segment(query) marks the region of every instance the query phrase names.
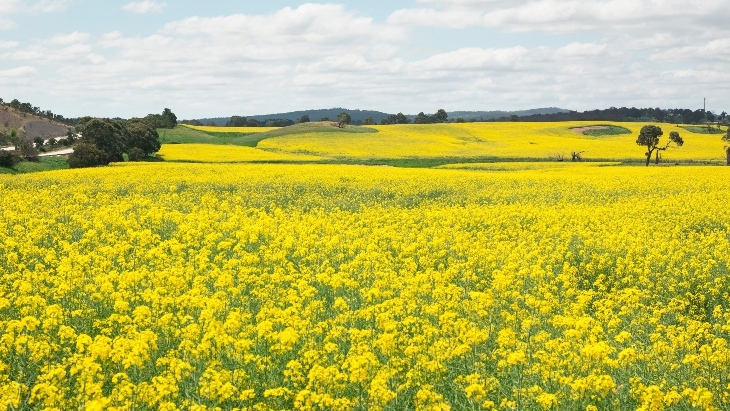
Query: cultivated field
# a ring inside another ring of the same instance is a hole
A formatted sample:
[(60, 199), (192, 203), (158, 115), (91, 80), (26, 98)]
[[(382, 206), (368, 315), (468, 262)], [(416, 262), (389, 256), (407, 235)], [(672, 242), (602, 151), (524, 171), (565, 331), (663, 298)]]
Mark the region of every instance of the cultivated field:
[[(0, 177), (0, 407), (10, 409), (163, 410), (479, 410), (730, 409), (730, 208), (730, 166), (626, 166), (625, 158), (642, 162), (643, 149), (633, 144), (640, 125), (623, 124), (632, 134), (586, 136), (569, 129), (587, 124), (492, 124), (375, 127), (376, 131), (325, 129), (320, 125), (265, 131), (256, 148), (230, 145), (164, 144), (158, 161)], [(694, 134), (682, 129), (685, 146), (665, 152), (665, 159), (719, 162), (724, 154), (719, 136)], [(548, 155), (561, 149), (603, 153), (592, 157), (619, 160), (576, 163), (549, 161)], [(335, 164), (379, 159), (408, 160), (410, 166), (434, 164), (434, 169)], [(220, 137), (187, 134), (193, 140)]]

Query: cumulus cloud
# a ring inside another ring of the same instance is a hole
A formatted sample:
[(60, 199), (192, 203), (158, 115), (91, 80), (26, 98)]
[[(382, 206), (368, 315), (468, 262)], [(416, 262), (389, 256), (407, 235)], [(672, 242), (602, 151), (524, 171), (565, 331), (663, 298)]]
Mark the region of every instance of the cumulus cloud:
[[(11, 90), (23, 81), (33, 80), (33, 87), (74, 102), (66, 115), (138, 116), (170, 106), (183, 118), (239, 114), (248, 115), (308, 108), (339, 106), (409, 112), (432, 112), (438, 109), (512, 109), (548, 106), (582, 109), (627, 105), (686, 106), (700, 87), (706, 87), (707, 97), (725, 101), (730, 92), (730, 63), (726, 51), (730, 45), (730, 36), (723, 27), (715, 28), (703, 11), (690, 13), (683, 3), (657, 0), (653, 2), (670, 10), (652, 11), (654, 17), (663, 14), (669, 23), (656, 26), (630, 14), (649, 13), (647, 1), (594, 0), (590, 1), (421, 0), (415, 8), (395, 11), (384, 23), (339, 4), (310, 4), (283, 8), (268, 14), (234, 14), (215, 17), (192, 17), (166, 23), (151, 35), (134, 36), (117, 30), (100, 36), (77, 30), (21, 44), (0, 41), (0, 60), (26, 71), (0, 74), (5, 90)], [(414, 25), (430, 24), (455, 30), (465, 27), (490, 27), (488, 33), (534, 32), (524, 45), (439, 44), (436, 48), (410, 52), (420, 43)], [(562, 41), (542, 42), (546, 32), (558, 32), (558, 28), (590, 35), (560, 37)], [(678, 12), (687, 12), (685, 25), (671, 25)], [(691, 23), (704, 17), (708, 21), (705, 27)], [(718, 7), (716, 0), (708, 0), (705, 7)], [(624, 4), (629, 11), (618, 10), (616, 4)]]
[(123, 10), (128, 11), (139, 14), (154, 13), (161, 13), (168, 4), (164, 2), (160, 3), (152, 0), (145, 0), (143, 1), (131, 2), (126, 4), (122, 8)]

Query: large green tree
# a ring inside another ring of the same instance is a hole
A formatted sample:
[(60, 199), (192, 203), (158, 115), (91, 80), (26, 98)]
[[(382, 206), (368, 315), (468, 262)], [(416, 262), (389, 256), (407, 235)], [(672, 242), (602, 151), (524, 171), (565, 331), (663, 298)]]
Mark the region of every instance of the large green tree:
[(664, 134), (660, 127), (653, 125), (645, 125), (642, 128), (636, 142), (637, 145), (646, 147), (647, 151), (645, 152), (646, 158), (646, 166), (648, 166), (651, 160), (652, 154), (656, 152), (656, 162), (658, 165), (659, 159), (659, 152), (667, 150), (672, 143), (676, 144), (678, 146), (682, 146), (684, 142), (678, 132), (674, 131), (670, 133), (668, 142), (663, 147), (659, 145), (661, 136)]

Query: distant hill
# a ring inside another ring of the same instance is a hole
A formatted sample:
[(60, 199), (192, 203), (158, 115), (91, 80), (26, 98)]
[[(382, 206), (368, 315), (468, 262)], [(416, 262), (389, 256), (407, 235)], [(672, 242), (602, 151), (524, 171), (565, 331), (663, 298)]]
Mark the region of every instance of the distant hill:
[[(353, 122), (359, 122), (363, 121), (368, 117), (372, 117), (375, 122), (378, 123), (390, 114), (371, 110), (354, 110), (343, 108), (332, 108), (330, 109), (320, 109), (296, 111), (291, 112), (259, 115), (242, 115), (248, 119), (254, 119), (260, 122), (271, 119), (286, 119), (294, 121), (303, 116), (308, 115), (311, 121), (317, 121), (325, 117), (334, 121), (341, 112), (347, 112), (351, 117)], [(225, 125), (230, 119), (230, 117), (218, 117), (216, 118), (203, 118), (198, 120), (204, 124), (212, 122), (218, 125)]]
[(537, 115), (546, 115), (571, 112), (569, 110), (553, 107), (549, 107), (547, 108), (541, 108), (516, 111), (460, 111), (448, 112), (449, 119), (463, 118), (463, 119), (468, 120), (472, 119), (475, 120), (482, 121), (497, 119), (504, 117), (509, 117), (516, 114), (518, 117)]
[[(304, 115), (308, 115), (311, 121), (317, 121), (326, 117), (334, 121), (340, 113), (344, 111), (350, 114), (353, 123), (360, 123), (370, 116), (377, 123), (392, 114), (373, 110), (355, 110), (343, 108), (333, 108), (331, 109), (318, 109), (260, 115), (243, 115), (248, 119), (254, 119), (260, 122), (267, 120), (280, 119), (284, 119), (295, 121)], [(514, 115), (523, 116), (556, 114), (569, 112), (569, 110), (551, 107), (549, 108), (541, 108), (517, 111), (459, 111), (447, 112), (450, 120), (461, 118), (468, 120), (486, 121)], [(205, 124), (213, 123), (222, 126), (226, 124), (230, 119), (230, 117), (217, 117), (215, 118), (202, 118), (197, 120)], [(416, 114), (405, 115), (412, 120), (416, 117)]]

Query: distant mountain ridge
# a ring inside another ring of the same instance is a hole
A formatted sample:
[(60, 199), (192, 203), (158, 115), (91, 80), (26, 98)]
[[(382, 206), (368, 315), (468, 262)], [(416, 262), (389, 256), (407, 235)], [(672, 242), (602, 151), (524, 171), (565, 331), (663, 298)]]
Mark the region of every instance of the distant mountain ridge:
[[(271, 119), (285, 119), (295, 121), (305, 115), (309, 116), (310, 121), (317, 121), (326, 117), (332, 120), (336, 120), (338, 115), (344, 111), (348, 113), (351, 117), (353, 122), (363, 121), (368, 117), (372, 117), (377, 124), (383, 119), (387, 118), (389, 114), (383, 112), (371, 110), (354, 110), (343, 108), (332, 108), (330, 109), (323, 109), (305, 110), (282, 113), (278, 113), (261, 115), (242, 115), (248, 119), (254, 119), (260, 122)], [(230, 119), (230, 117), (217, 117), (215, 118), (203, 118), (197, 120), (204, 124), (213, 123), (217, 125), (225, 125)]]
[[(363, 122), (365, 118), (370, 117), (377, 123), (388, 117), (392, 113), (388, 113), (372, 110), (355, 110), (338, 107), (340, 108), (323, 109), (303, 110), (290, 112), (259, 115), (243, 115), (248, 119), (254, 119), (260, 122), (267, 120), (280, 119), (284, 119), (295, 121), (305, 115), (309, 116), (310, 121), (317, 121), (326, 117), (334, 121), (340, 113), (344, 111), (348, 113), (351, 117), (353, 122)], [(513, 115), (522, 116), (527, 116), (539, 114), (554, 114), (571, 112), (569, 110), (552, 107), (515, 111), (459, 111), (447, 112), (449, 120), (453, 120), (457, 118), (462, 118), (465, 120), (490, 120)], [(226, 124), (230, 119), (230, 117), (216, 117), (214, 118), (202, 118), (197, 120), (205, 124), (213, 123), (222, 126)], [(417, 116), (415, 114), (405, 115), (412, 120)]]
[(450, 119), (462, 118), (466, 120), (474, 119), (475, 120), (489, 120), (516, 115), (520, 117), (535, 115), (545, 115), (563, 113), (567, 113), (571, 111), (569, 110), (553, 107), (549, 107), (545, 108), (539, 108), (526, 110), (510, 111), (503, 111), (499, 110), (495, 111), (460, 111), (448, 112), (449, 118)]

